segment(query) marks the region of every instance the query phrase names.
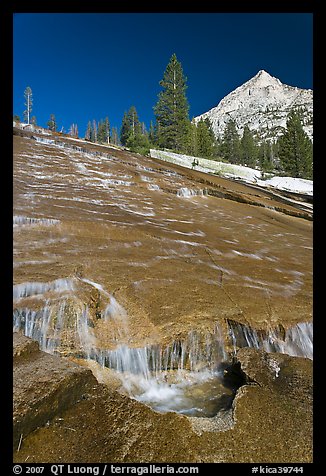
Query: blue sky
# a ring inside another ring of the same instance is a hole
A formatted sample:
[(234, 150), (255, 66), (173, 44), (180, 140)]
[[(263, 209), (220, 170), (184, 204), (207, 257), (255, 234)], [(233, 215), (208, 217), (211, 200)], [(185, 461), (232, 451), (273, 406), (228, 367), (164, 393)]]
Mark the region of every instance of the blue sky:
[(97, 13), (20, 13), (14, 15), (13, 62), (13, 113), (23, 117), (24, 105), (24, 91), (27, 86), (32, 87), (34, 103), (32, 114), (36, 116), (38, 125), (45, 126), (51, 114), (55, 114), (59, 128), (63, 126), (67, 132), (72, 123), (78, 123), (80, 137), (84, 135), (88, 120), (109, 118), (111, 125), (120, 128), (123, 115), (133, 104), (136, 108), (140, 119), (148, 126), (154, 118), (153, 111), (160, 89), (159, 82), (173, 53), (177, 55), (187, 79), (187, 96), (190, 107), (190, 118), (205, 112), (216, 105), (224, 96), (249, 79), (262, 69), (279, 78), (283, 83), (304, 88), (313, 88), (313, 64), (312, 49), (313, 21), (312, 14), (302, 13)]

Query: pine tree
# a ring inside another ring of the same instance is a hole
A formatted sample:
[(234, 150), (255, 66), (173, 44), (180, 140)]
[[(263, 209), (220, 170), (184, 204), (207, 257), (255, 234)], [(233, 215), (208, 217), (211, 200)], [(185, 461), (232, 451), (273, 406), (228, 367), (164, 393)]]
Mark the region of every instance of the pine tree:
[(209, 159), (213, 158), (215, 142), (215, 137), (211, 125), (209, 118), (203, 119), (201, 118), (197, 124), (196, 136), (197, 152), (198, 156), (203, 157)]
[(220, 149), (223, 159), (230, 163), (239, 164), (241, 160), (241, 147), (240, 140), (235, 121), (230, 118), (226, 126), (224, 132)]
[(179, 151), (184, 151), (187, 134), (189, 131), (189, 116), (188, 118), (189, 107), (186, 95), (186, 78), (183, 73), (182, 66), (175, 54), (173, 54), (165, 70), (163, 78), (159, 83), (163, 89), (159, 94), (158, 102), (154, 108), (157, 124), (157, 139), (159, 147), (173, 149)]
[(106, 117), (104, 122), (105, 126), (105, 142), (109, 144), (110, 142), (110, 123), (108, 117)]
[(37, 124), (36, 116), (32, 116), (31, 119), (31, 125), (32, 123), (35, 127)]
[(284, 172), (290, 176), (302, 178), (311, 179), (313, 174), (313, 149), (311, 141), (303, 129), (303, 128), (300, 118), (300, 114), (293, 109), (289, 114), (287, 119), (286, 130), (282, 136), (278, 139), (278, 155)]
[(91, 141), (95, 143), (97, 142), (97, 123), (95, 119), (93, 119), (92, 126), (92, 130)]
[(78, 138), (78, 128), (77, 124), (73, 124), (70, 126), (69, 133), (70, 135), (75, 138)]
[(274, 144), (269, 140), (265, 140), (267, 141), (262, 141), (258, 149), (258, 157), (259, 165), (263, 173), (264, 172), (272, 172), (274, 168)]
[[(98, 124), (97, 129), (97, 142), (102, 143), (109, 143), (110, 141), (110, 124), (108, 118), (107, 116), (105, 120), (101, 119)], [(93, 130), (95, 126), (93, 121)]]
[(101, 119), (98, 124), (97, 133), (97, 142), (101, 143), (106, 142), (106, 129), (104, 121)]
[(120, 140), (122, 145), (126, 146), (129, 138), (133, 136), (141, 134), (142, 130), (142, 127), (138, 117), (138, 115), (135, 107), (132, 105), (127, 114), (125, 111), (123, 118), (121, 129)]
[(134, 106), (131, 106), (131, 107), (128, 112), (128, 116), (130, 127), (130, 131), (132, 136), (138, 135), (142, 133), (142, 127), (140, 122), (138, 116), (136, 109)]
[(155, 145), (156, 143), (156, 133), (155, 128), (152, 121), (150, 121), (149, 136), (149, 140), (152, 145)]
[(134, 135), (132, 134), (130, 135), (127, 141), (127, 146), (132, 152), (136, 152), (143, 155), (147, 155), (149, 154), (150, 146), (149, 140), (147, 134), (139, 134), (139, 133)]
[(92, 126), (91, 121), (88, 121), (87, 128), (85, 134), (85, 140), (90, 141), (91, 141), (92, 135)]
[(112, 127), (111, 134), (111, 143), (114, 145), (119, 145), (119, 138), (118, 131), (116, 127)]
[(188, 132), (187, 139), (186, 153), (190, 155), (191, 156), (198, 156), (197, 135), (197, 126), (194, 121), (191, 121), (190, 124)]
[(29, 86), (25, 89), (24, 93), (25, 103), (26, 109), (23, 114), (24, 116), (25, 121), (26, 119), (27, 124), (30, 124), (30, 118), (32, 110), (33, 100), (32, 91), (30, 87)]
[(250, 167), (256, 166), (257, 160), (258, 150), (252, 133), (247, 125), (244, 127), (243, 134), (241, 140), (241, 163)]
[(123, 116), (122, 121), (120, 136), (120, 141), (123, 146), (125, 146), (127, 142), (130, 132), (130, 127), (128, 119), (127, 112), (125, 111)]
[(48, 129), (52, 131), (52, 132), (56, 132), (57, 128), (57, 124), (56, 122), (55, 115), (53, 114), (50, 115), (50, 119), (47, 123)]

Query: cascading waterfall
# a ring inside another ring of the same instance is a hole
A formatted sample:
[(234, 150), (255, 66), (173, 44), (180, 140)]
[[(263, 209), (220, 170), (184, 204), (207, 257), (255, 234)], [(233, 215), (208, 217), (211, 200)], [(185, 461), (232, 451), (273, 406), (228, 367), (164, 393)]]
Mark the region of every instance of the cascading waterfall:
[[(230, 320), (226, 320), (227, 337), (223, 329), (222, 323), (216, 322), (213, 331), (201, 332), (194, 330), (166, 345), (158, 344), (148, 344), (141, 347), (129, 347), (129, 319), (126, 311), (111, 294), (104, 290), (101, 285), (85, 278), (61, 278), (48, 283), (36, 282), (15, 284), (13, 291), (15, 306), (13, 316), (13, 331), (21, 330), (27, 336), (38, 341), (42, 350), (52, 353), (62, 353), (96, 362), (101, 370), (110, 369), (121, 382), (121, 387), (132, 397), (149, 405), (157, 411), (175, 411), (194, 416), (213, 416), (220, 410), (231, 404), (235, 389), (225, 387), (223, 380), (223, 367), (231, 360), (232, 354), (227, 352), (231, 345), (234, 355), (241, 347), (251, 347), (271, 352), (279, 352), (291, 355), (312, 358), (312, 323), (299, 323), (286, 331), (281, 328), (268, 331), (258, 331), (238, 322)], [(88, 305), (77, 295), (78, 288), (83, 285), (91, 286), (97, 290), (107, 304), (96, 318), (101, 320), (102, 324), (110, 329), (110, 346), (106, 345), (97, 337), (94, 321), (94, 317)], [(29, 307), (29, 302), (34, 303), (35, 309)]]
[[(176, 411), (187, 414), (199, 416), (212, 416), (218, 409), (222, 395), (226, 393), (230, 396), (232, 391), (223, 387), (221, 380), (223, 374), (219, 366), (227, 357), (220, 327), (217, 323), (214, 332), (201, 334), (195, 331), (190, 332), (184, 339), (175, 340), (171, 344), (164, 346), (157, 344), (140, 347), (131, 347), (125, 344), (118, 344), (114, 350), (99, 348), (93, 330), (87, 323), (88, 319), (86, 311), (80, 317), (78, 327), (79, 338), (87, 358), (96, 362), (104, 369), (108, 368), (115, 371), (124, 389), (130, 396), (148, 404), (153, 408), (159, 411)], [(116, 332), (115, 338), (117, 343), (126, 341), (129, 333), (129, 325), (127, 313), (114, 297), (110, 295), (110, 301), (103, 314), (106, 322), (114, 321)], [(208, 393), (216, 391), (213, 396)], [(203, 399), (203, 392), (207, 397)]]
[(47, 226), (56, 225), (60, 223), (60, 221), (56, 219), (44, 218), (37, 218), (29, 217), (18, 215), (14, 215), (13, 218), (13, 224), (14, 226), (35, 225), (43, 225)]
[(218, 411), (222, 396), (226, 394), (231, 395), (232, 391), (224, 387), (222, 383), (223, 374), (218, 365), (227, 359), (223, 341), (219, 340), (218, 333), (208, 333), (203, 336), (196, 332), (190, 332), (184, 340), (177, 340), (166, 346), (156, 345), (150, 345), (139, 348), (132, 348), (125, 345), (119, 345), (115, 350), (107, 351), (94, 348), (89, 358), (95, 360), (103, 367), (115, 370), (129, 395), (159, 411), (174, 411), (195, 416), (213, 416)]
[[(129, 319), (126, 311), (111, 294), (105, 291), (101, 285), (85, 278), (61, 278), (48, 283), (21, 283), (14, 286), (14, 298), (15, 306), (13, 316), (14, 331), (22, 330), (25, 335), (38, 341), (42, 350), (52, 353), (61, 353), (97, 362), (102, 370), (110, 369), (121, 382), (121, 386), (126, 393), (160, 411), (175, 411), (197, 416), (211, 416), (217, 412), (223, 395), (228, 394), (230, 398), (231, 390), (224, 388), (221, 382), (222, 372), (218, 367), (227, 357), (220, 327), (217, 323), (214, 332), (199, 333), (193, 330), (183, 338), (178, 339), (167, 345), (154, 344), (141, 347), (132, 347), (128, 345), (129, 333)], [(107, 325), (111, 332), (110, 337), (113, 348), (108, 349), (98, 337), (94, 325), (94, 318), (89, 307), (77, 296), (78, 288), (82, 283), (95, 288), (107, 303), (100, 316), (103, 326)], [(34, 305), (37, 309), (31, 309), (28, 305)]]
[(13, 321), (13, 330), (16, 331), (22, 330), (26, 336), (38, 341), (42, 350), (46, 351), (51, 352), (51, 348), (47, 347), (47, 338), (49, 321), (51, 313), (50, 309), (47, 305), (40, 311), (36, 311), (25, 308), (27, 309), (14, 310)]
[(197, 372), (204, 370), (215, 371), (220, 363), (229, 359), (225, 351), (223, 342), (218, 339), (216, 333), (211, 334), (209, 333), (203, 336), (195, 332), (191, 331), (185, 339), (173, 341), (170, 345), (164, 346), (158, 344), (154, 345), (149, 345), (138, 348), (133, 348), (126, 345), (119, 345), (113, 350), (107, 350), (99, 349), (95, 346), (96, 342), (90, 328), (83, 325), (79, 327), (80, 337), (84, 344), (84, 348), (87, 349), (87, 356), (96, 361), (102, 365), (115, 370), (123, 374), (128, 373), (136, 375), (141, 375), (145, 378), (151, 375), (158, 379), (161, 375), (161, 372), (167, 372), (172, 370)]
[(74, 291), (75, 288), (73, 280), (68, 278), (62, 278), (49, 282), (45, 283), (39, 282), (31, 282), (18, 284), (13, 286), (13, 297), (14, 301), (18, 300), (22, 298), (29, 297), (37, 295), (43, 295), (48, 292), (61, 293), (67, 291)]
[(276, 334), (271, 331), (263, 343), (263, 348), (268, 352), (278, 352), (287, 354), (293, 356), (305, 357), (313, 360), (313, 326), (312, 322), (303, 322), (297, 324), (286, 331), (284, 341)]
[(275, 352), (284, 353), (292, 356), (305, 357), (313, 360), (313, 322), (307, 322), (299, 323), (285, 331), (282, 329), (271, 329), (267, 331), (258, 331), (236, 321), (228, 320), (229, 334), (234, 353), (236, 354), (238, 348), (247, 347), (252, 347), (258, 349), (262, 349), (268, 352)]
[(206, 190), (198, 189), (191, 189), (184, 187), (181, 188), (177, 190), (177, 196), (180, 197), (188, 198), (196, 196), (202, 196), (206, 195)]

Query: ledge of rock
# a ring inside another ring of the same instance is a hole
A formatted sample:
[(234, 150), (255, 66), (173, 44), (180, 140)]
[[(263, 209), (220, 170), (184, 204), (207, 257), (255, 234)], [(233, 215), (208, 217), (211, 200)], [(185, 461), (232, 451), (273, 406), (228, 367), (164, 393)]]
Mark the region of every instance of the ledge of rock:
[[(278, 353), (268, 353), (245, 347), (238, 352), (237, 359), (248, 383), (239, 389), (233, 403), (234, 412), (233, 414), (234, 420), (233, 437), (237, 443), (237, 451), (245, 458), (241, 461), (252, 462), (312, 462), (312, 433), (313, 429), (312, 382), (312, 361), (306, 358), (294, 357)], [(236, 462), (237, 457), (231, 460)]]
[[(227, 425), (223, 431), (217, 431), (205, 423), (199, 432), (200, 421), (195, 429), (191, 418), (175, 413), (159, 414), (148, 407), (97, 382), (89, 371), (61, 357), (49, 355), (39, 351), (26, 352), (34, 346), (30, 341), (17, 334), (14, 339), (16, 352), (20, 349), (25, 356), (14, 363), (14, 421), (15, 443), (14, 462), (64, 462), (68, 463), (125, 462), (147, 463), (152, 462), (244, 462), (267, 463), (299, 463), (312, 462), (312, 362), (307, 359), (278, 354), (270, 354), (250, 348), (240, 350), (233, 368), (235, 373), (240, 372), (246, 383), (239, 388), (233, 403), (233, 425)], [(17, 452), (17, 439), (23, 434), (21, 446)]]
[(38, 343), (18, 333), (13, 333), (13, 355), (14, 359), (13, 374), (13, 425), (14, 449), (19, 443), (21, 435), (25, 436), (37, 428), (44, 425), (59, 412), (74, 404), (88, 388), (97, 383), (91, 371), (73, 363), (66, 359), (57, 357), (40, 351)]

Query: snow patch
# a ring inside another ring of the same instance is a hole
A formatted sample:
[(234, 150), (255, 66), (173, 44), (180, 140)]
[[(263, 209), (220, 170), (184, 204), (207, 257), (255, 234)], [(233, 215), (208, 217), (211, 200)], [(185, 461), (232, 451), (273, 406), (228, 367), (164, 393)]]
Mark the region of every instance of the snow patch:
[[(150, 157), (155, 158), (191, 169), (193, 168), (192, 164), (195, 158), (199, 163), (195, 170), (202, 172), (240, 180), (257, 185), (261, 187), (270, 187), (275, 189), (304, 194), (311, 196), (313, 195), (313, 181), (305, 179), (289, 177), (282, 177), (276, 176), (267, 180), (261, 180), (261, 171), (246, 166), (238, 165), (181, 154), (153, 149), (150, 149)], [(184, 196), (180, 190), (179, 195)]]
[(313, 196), (313, 181), (305, 179), (290, 177), (278, 177), (276, 176), (272, 178), (264, 181), (258, 180), (257, 184), (263, 187), (271, 186), (271, 187), (287, 191), (301, 193)]

